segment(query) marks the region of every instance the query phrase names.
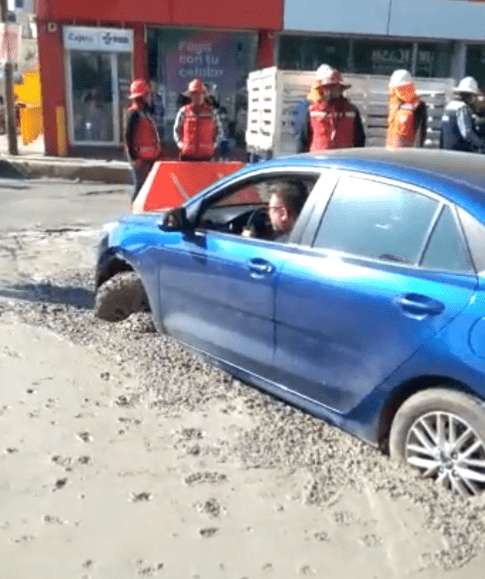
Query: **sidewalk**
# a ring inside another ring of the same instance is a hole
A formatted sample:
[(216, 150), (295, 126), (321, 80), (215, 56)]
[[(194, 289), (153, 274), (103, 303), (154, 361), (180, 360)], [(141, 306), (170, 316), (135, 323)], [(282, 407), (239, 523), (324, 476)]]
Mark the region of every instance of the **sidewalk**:
[(44, 157), (44, 145), (42, 136), (36, 141), (28, 146), (23, 146), (20, 139), (18, 143), (19, 154), (15, 156), (9, 155), (6, 136), (0, 134), (0, 177), (9, 177), (17, 174), (27, 177), (43, 177), (41, 176), (87, 181), (96, 181), (111, 184), (130, 184), (132, 180), (130, 168), (127, 161), (94, 159), (71, 157)]
[[(72, 157), (45, 157), (43, 135), (33, 143), (27, 146), (23, 146), (19, 138), (18, 143), (19, 155), (13, 156), (7, 153), (8, 147), (6, 135), (0, 135), (0, 177), (13, 177), (18, 176), (59, 178), (86, 181), (95, 181), (110, 184), (132, 184), (132, 178), (130, 166), (126, 160), (109, 160), (100, 158)], [(246, 163), (247, 154), (244, 149), (237, 148), (232, 151), (231, 160)], [(178, 154), (174, 151), (168, 151), (166, 160), (176, 160)]]

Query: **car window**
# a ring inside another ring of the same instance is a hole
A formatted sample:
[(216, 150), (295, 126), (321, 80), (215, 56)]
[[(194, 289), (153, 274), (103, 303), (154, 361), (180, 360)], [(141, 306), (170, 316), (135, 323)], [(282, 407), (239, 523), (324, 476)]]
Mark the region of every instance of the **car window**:
[(466, 236), (477, 272), (481, 272), (485, 271), (485, 226), (473, 216), (465, 210), (458, 208), (459, 216), (465, 231)]
[(435, 200), (397, 186), (360, 178), (346, 176), (340, 179), (328, 205), (314, 241), (314, 247), (334, 250), (365, 257), (403, 263), (416, 264), (419, 258), (430, 227), (440, 204)]
[(250, 183), (242, 186), (222, 197), (217, 200), (212, 206), (213, 207), (245, 205), (249, 204), (268, 203), (266, 188), (261, 186), (261, 184), (256, 184)]
[(467, 273), (473, 272), (473, 267), (470, 261), (467, 250), (464, 246), (458, 227), (451, 210), (449, 206), (445, 206), (434, 230), (420, 265), (424, 268), (429, 269), (454, 272)]
[(317, 180), (317, 176), (307, 175), (300, 176), (296, 175), (285, 176), (262, 178), (245, 182), (235, 187), (229, 188), (222, 193), (217, 194), (212, 201), (205, 205), (197, 218), (197, 227), (208, 230), (213, 230), (269, 240), (276, 240), (272, 226), (269, 209), (273, 194), (291, 190), (300, 202), (296, 211), (295, 221), (301, 211), (306, 200)]

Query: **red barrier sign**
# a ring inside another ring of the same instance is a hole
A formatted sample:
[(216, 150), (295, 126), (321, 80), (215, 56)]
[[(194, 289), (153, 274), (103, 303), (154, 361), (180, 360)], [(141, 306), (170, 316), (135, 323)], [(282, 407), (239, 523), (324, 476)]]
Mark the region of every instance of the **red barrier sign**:
[(244, 163), (236, 162), (191, 162), (169, 161), (158, 161), (154, 165), (139, 193), (134, 201), (132, 209), (133, 213), (139, 213), (163, 210), (179, 206), (191, 197), (219, 179), (243, 167)]

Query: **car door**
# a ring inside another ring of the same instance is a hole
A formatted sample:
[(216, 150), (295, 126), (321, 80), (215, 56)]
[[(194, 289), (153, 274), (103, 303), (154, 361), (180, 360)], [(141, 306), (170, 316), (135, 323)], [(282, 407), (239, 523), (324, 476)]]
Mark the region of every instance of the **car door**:
[(275, 364), (279, 369), (279, 381), (302, 396), (346, 414), (378, 385), (465, 308), (475, 292), (477, 280), (452, 207), (433, 195), (407, 189), (395, 183), (373, 181), (366, 177), (342, 176), (325, 209), (324, 217), (317, 228), (312, 249), (303, 250), (285, 260), (278, 282), (275, 306), (276, 342)]
[(270, 182), (274, 181), (275, 175), (268, 175), (258, 180), (252, 179), (214, 195), (214, 201), (207, 201), (198, 217), (195, 230), (190, 236), (180, 232), (169, 233), (170, 241), (165, 241), (160, 257), (161, 320), (168, 333), (205, 352), (262, 376), (267, 376), (271, 371), (274, 352), (274, 307), (275, 283), (286, 255), (285, 246), (275, 242), (242, 237), (240, 214), (245, 218), (260, 207), (266, 212), (264, 192)]

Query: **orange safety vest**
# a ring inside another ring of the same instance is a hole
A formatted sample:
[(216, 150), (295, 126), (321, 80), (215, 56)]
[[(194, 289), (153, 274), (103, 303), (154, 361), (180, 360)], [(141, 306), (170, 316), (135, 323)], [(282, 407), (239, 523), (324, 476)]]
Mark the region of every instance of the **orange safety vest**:
[(388, 120), (388, 128), (386, 146), (394, 148), (411, 147), (415, 146), (416, 134), (416, 125), (415, 112), (417, 105), (405, 103), (404, 104), (396, 105), (390, 108)]
[(216, 125), (212, 113), (211, 107), (205, 104), (201, 105), (195, 105), (189, 104), (184, 107), (184, 116), (182, 130), (182, 140), (181, 154), (195, 158), (208, 159), (214, 154), (215, 148)]
[(417, 134), (416, 120), (416, 116), (415, 112), (419, 105), (420, 101), (416, 94), (414, 83), (409, 82), (403, 85), (391, 88), (390, 92), (389, 103), (388, 125), (386, 146), (393, 148), (414, 147)]
[(355, 125), (357, 112), (354, 106), (343, 97), (329, 101), (320, 101), (312, 104), (309, 109), (312, 138), (309, 151), (313, 152), (332, 149), (346, 148), (355, 146)]
[(150, 161), (155, 161), (161, 156), (161, 147), (156, 127), (154, 122), (150, 115), (139, 109), (139, 119), (134, 130), (133, 139), (133, 147), (136, 152), (137, 158)]

